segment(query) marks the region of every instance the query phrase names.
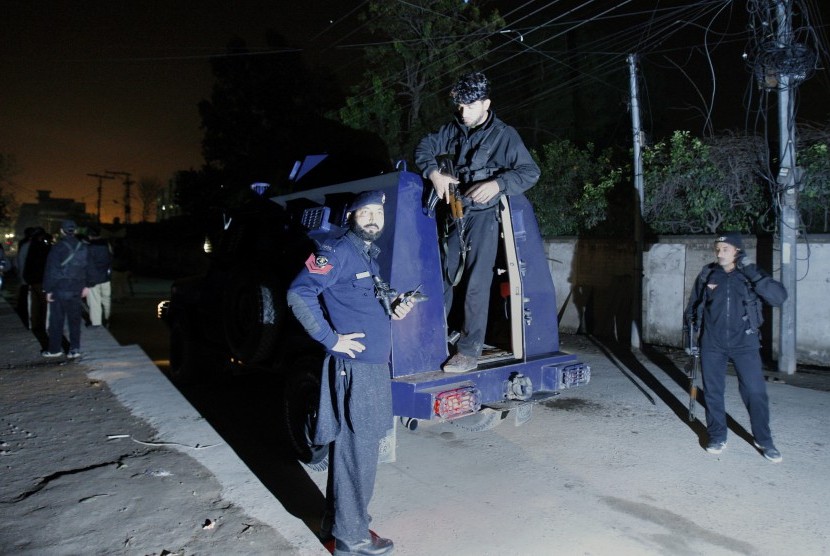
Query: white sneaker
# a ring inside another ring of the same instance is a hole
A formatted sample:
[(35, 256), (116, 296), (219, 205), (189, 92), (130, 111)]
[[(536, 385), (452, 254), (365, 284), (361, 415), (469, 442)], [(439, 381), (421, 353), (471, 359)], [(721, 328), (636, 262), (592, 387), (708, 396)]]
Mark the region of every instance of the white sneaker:
[(720, 454), (727, 445), (727, 441), (719, 441), (715, 442), (709, 442), (705, 449), (708, 453), (715, 454)]

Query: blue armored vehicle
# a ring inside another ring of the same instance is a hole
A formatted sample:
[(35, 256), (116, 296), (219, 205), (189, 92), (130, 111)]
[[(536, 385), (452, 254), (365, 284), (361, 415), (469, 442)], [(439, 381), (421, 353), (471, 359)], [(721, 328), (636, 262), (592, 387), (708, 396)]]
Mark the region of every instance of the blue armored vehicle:
[(559, 351), (556, 298), (547, 258), (531, 205), (523, 195), (504, 198), (501, 203), (501, 239), (492, 288), (486, 344), (475, 371), (459, 374), (444, 373), (440, 367), (448, 357), (454, 336), (444, 306), (444, 279), (438, 221), (425, 206), (425, 184), (419, 175), (405, 170), (274, 197), (259, 196), (225, 222), (225, 230), (214, 244), (210, 269), (206, 275), (176, 282), (164, 315), (171, 326), (171, 378), (175, 381), (193, 380), (198, 373), (268, 368), (285, 375), (284, 415), (298, 458), (312, 466), (325, 460), (326, 448), (313, 446), (309, 440), (314, 424), (323, 351), (293, 318), (285, 303), (285, 290), (317, 243), (331, 235), (345, 233), (346, 208), (357, 192), (380, 190), (385, 193), (386, 227), (379, 241), (381, 274), (397, 292), (419, 291), (424, 297), (404, 320), (392, 322), (392, 351), (390, 369), (394, 412), (399, 422), (414, 430), (421, 421), (452, 421), (472, 430), (490, 429), (512, 413), (519, 424), (528, 418), (533, 404), (590, 381), (590, 369), (574, 355)]

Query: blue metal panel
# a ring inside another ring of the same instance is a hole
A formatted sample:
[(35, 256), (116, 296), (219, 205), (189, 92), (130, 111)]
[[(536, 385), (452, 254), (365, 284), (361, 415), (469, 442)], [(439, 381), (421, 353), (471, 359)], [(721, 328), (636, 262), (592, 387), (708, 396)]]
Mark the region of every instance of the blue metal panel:
[(559, 348), (556, 296), (544, 246), (530, 202), (522, 195), (512, 195), (509, 200), (514, 229), (514, 238), (521, 271), (524, 296), (526, 300), (523, 305), (523, 320), (525, 343), (525, 354), (526, 358), (558, 352)]
[(400, 172), (394, 218), (394, 242), (391, 249), (393, 255), (384, 259), (391, 264), (388, 275), (391, 285), (401, 293), (412, 290), (421, 285), (420, 291), (428, 296), (427, 300), (416, 305), (406, 318), (392, 323), (392, 376), (396, 377), (437, 370), (447, 357), (446, 322), (444, 311), (442, 266), (435, 220), (425, 215), (422, 207), (423, 181), (419, 175), (407, 172)]

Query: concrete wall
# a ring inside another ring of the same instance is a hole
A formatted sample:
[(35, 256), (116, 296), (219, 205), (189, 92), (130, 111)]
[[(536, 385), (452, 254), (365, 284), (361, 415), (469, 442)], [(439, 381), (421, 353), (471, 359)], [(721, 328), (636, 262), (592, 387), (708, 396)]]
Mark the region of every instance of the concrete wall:
[[(634, 244), (628, 241), (567, 238), (557, 238), (546, 242), (547, 255), (557, 292), (557, 308), (561, 331), (587, 333), (626, 343), (630, 342), (634, 265)], [(645, 247), (643, 257), (643, 342), (678, 347), (682, 345), (682, 314), (695, 278), (704, 265), (715, 260), (710, 236), (671, 236)], [(796, 323), (796, 346), (798, 363), (830, 366), (830, 240), (830, 235), (816, 235), (798, 244)], [(757, 263), (777, 278), (780, 258), (777, 243), (745, 237), (747, 261)], [(778, 310), (766, 307), (762, 343), (767, 356), (775, 357), (779, 333)]]

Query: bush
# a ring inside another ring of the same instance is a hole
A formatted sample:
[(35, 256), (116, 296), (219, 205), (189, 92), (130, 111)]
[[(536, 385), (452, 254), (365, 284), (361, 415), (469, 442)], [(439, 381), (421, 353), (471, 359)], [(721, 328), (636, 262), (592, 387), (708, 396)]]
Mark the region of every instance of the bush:
[(610, 149), (597, 154), (592, 143), (581, 149), (566, 140), (545, 144), (539, 153), (535, 149), (532, 153), (541, 170), (540, 181), (526, 193), (534, 208), (543, 237), (562, 235), (574, 235), (591, 229), (606, 219), (608, 208), (607, 193), (622, 179), (622, 170), (612, 166)]
[(830, 206), (830, 150), (827, 140), (815, 142), (806, 146), (799, 152), (797, 160), (799, 166), (803, 168), (804, 172), (800, 185), (799, 205), (803, 222), (808, 231), (827, 233), (830, 229), (828, 225), (828, 206)]
[(643, 150), (644, 182), (645, 193), (644, 220), (656, 233), (715, 233), (723, 229), (749, 231), (756, 228), (764, 212), (764, 177), (767, 149), (761, 138), (753, 136), (725, 135), (702, 140), (684, 131), (676, 131), (668, 142), (659, 142)]

